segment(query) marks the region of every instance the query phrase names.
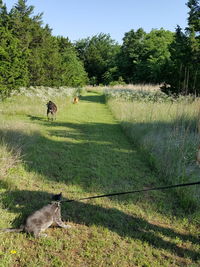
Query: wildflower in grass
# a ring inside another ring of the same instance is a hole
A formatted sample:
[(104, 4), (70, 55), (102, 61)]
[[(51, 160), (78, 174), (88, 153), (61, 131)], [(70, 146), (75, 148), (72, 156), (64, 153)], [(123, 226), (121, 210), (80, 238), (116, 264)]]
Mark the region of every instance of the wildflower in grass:
[(15, 254), (18, 253), (14, 250), (11, 250), (10, 252), (11, 254)]

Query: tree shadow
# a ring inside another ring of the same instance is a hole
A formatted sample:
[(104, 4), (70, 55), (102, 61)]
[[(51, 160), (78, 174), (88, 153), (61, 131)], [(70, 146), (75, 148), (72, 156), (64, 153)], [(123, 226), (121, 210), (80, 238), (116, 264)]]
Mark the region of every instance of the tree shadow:
[[(139, 217), (127, 214), (114, 208), (105, 208), (101, 206), (76, 201), (69, 203), (66, 202), (62, 203), (62, 217), (63, 221), (67, 221), (88, 226), (95, 225), (104, 227), (116, 233), (120, 236), (142, 241), (147, 243), (155, 248), (168, 251), (175, 255), (182, 257), (187, 257), (197, 261), (200, 257), (200, 253), (178, 245), (173, 241), (179, 239), (180, 239), (180, 243), (188, 241), (194, 245), (198, 245), (200, 240), (196, 237), (192, 235), (181, 234), (171, 229), (150, 223), (144, 219)], [(1, 196), (3, 205), (8, 208), (8, 210), (18, 214), (20, 214), (13, 223), (13, 228), (19, 227), (32, 212), (51, 202), (52, 196), (53, 195), (46, 192), (38, 191), (21, 190), (21, 191), (16, 190), (14, 191), (10, 191), (5, 193)], [(171, 241), (165, 240), (170, 238), (174, 240)], [(6, 206), (9, 201), (10, 203), (9, 207)], [(67, 200), (65, 197), (63, 200)]]
[(48, 119), (43, 117), (35, 116), (27, 114), (26, 116), (32, 121), (40, 121), (44, 122), (48, 121)]
[[(38, 122), (51, 127), (48, 131), (48, 134), (52, 139), (46, 137), (37, 132), (29, 135), (19, 131), (12, 131), (10, 130), (0, 131), (0, 135), (4, 140), (11, 151), (21, 143), (21, 149), (23, 157), (25, 169), (30, 172), (33, 171), (44, 176), (48, 180), (58, 182), (63, 182), (66, 184), (79, 184), (86, 192), (90, 192), (99, 185), (97, 189), (101, 192), (108, 192), (109, 188), (120, 190), (127, 190), (126, 183), (127, 182), (128, 187), (137, 185), (133, 178), (134, 174), (138, 175), (138, 169), (141, 165), (136, 152), (130, 149), (128, 141), (124, 141), (124, 137), (118, 134), (122, 131), (119, 125), (101, 124), (94, 123), (88, 124), (78, 124), (59, 122), (50, 123), (46, 121), (41, 120)], [(64, 126), (67, 130), (58, 129)], [(58, 137), (62, 139), (62, 141), (57, 141)]]
[[(105, 104), (105, 96), (103, 94), (99, 95), (99, 93), (96, 93), (96, 95), (86, 95), (81, 96), (80, 100), (82, 101), (91, 102), (97, 102), (95, 103)], [(94, 92), (92, 93), (94, 94)]]
[[(147, 165), (143, 161), (143, 155), (139, 155), (137, 150), (131, 149), (129, 140), (125, 138), (121, 128), (118, 124), (95, 123), (79, 124), (59, 121), (49, 122), (40, 117), (29, 115), (29, 118), (34, 120), (38, 124), (45, 125), (48, 137), (43, 135), (38, 132), (28, 135), (20, 131), (5, 130), (0, 132), (11, 151), (21, 143), (21, 147), (25, 168), (28, 172), (32, 172), (40, 174), (47, 180), (60, 183), (61, 182), (67, 185), (78, 185), (86, 192), (95, 194), (99, 194), (112, 192), (129, 191), (135, 189), (142, 189), (145, 187), (151, 187), (155, 186), (154, 182), (150, 179), (151, 174)], [(154, 204), (160, 212), (167, 214), (172, 214), (178, 216), (184, 213), (183, 208), (177, 207), (176, 202), (168, 201), (168, 194), (174, 200), (178, 196), (172, 196), (175, 191), (172, 190), (162, 194), (165, 203), (161, 211), (159, 198), (157, 203), (156, 197), (150, 193), (148, 196), (154, 199)], [(119, 201), (145, 201), (144, 194), (127, 195), (119, 198)], [(163, 185), (162, 181), (158, 179), (156, 186)], [(192, 209), (187, 212), (192, 212)]]

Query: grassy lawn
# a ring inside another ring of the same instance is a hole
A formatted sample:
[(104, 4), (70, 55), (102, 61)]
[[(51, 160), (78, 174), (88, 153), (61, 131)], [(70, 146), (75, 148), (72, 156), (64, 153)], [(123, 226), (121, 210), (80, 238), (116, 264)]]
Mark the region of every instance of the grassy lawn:
[[(70, 100), (63, 97), (58, 97), (54, 100), (58, 107), (57, 121), (48, 122), (45, 116), (46, 108), (41, 99), (16, 96), (0, 104), (0, 138), (1, 142), (0, 151), (0, 217), (0, 228), (9, 227), (18, 227), (30, 213), (46, 204), (50, 201), (52, 193), (62, 192), (65, 199), (75, 199), (104, 193), (125, 191), (164, 185), (160, 178), (149, 168), (147, 163), (131, 141), (124, 133), (119, 123), (115, 120), (104, 102), (104, 96), (99, 93), (91, 92), (84, 94), (78, 104), (73, 105)], [(62, 204), (62, 219), (73, 227), (69, 230), (57, 228), (49, 228), (46, 232), (49, 237), (37, 239), (22, 233), (12, 233), (0, 234), (0, 266), (85, 266), (189, 266), (200, 266), (200, 253), (199, 230), (198, 226), (188, 219), (187, 215), (180, 207), (173, 189), (169, 191), (159, 191), (79, 202), (67, 203)]]

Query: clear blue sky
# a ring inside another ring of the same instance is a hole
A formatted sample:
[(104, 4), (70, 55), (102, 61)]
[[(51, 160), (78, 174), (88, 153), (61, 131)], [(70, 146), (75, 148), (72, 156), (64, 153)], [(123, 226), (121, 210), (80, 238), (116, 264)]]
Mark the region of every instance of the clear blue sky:
[[(53, 35), (61, 35), (69, 38), (72, 42), (79, 39), (93, 36), (99, 33), (103, 33), (110, 34), (112, 39), (116, 40), (117, 42), (122, 43), (122, 38), (124, 37), (124, 33), (129, 31), (132, 29), (136, 30), (141, 27), (148, 33), (152, 28), (159, 29), (162, 27), (167, 30), (174, 31), (177, 25), (179, 25), (184, 29), (187, 25), (188, 9), (186, 5), (187, 0), (28, 0), (28, 5), (33, 5), (35, 8), (35, 15), (42, 12), (44, 13), (43, 18), (44, 24), (48, 24), (52, 30)], [(9, 10), (18, 0), (3, 0)]]

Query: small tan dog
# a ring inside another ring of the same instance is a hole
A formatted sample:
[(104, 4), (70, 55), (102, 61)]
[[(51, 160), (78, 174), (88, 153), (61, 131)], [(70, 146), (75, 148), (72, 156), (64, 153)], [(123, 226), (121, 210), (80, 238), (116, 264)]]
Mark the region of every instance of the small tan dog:
[(79, 102), (79, 97), (77, 96), (73, 98), (73, 104), (75, 104)]

